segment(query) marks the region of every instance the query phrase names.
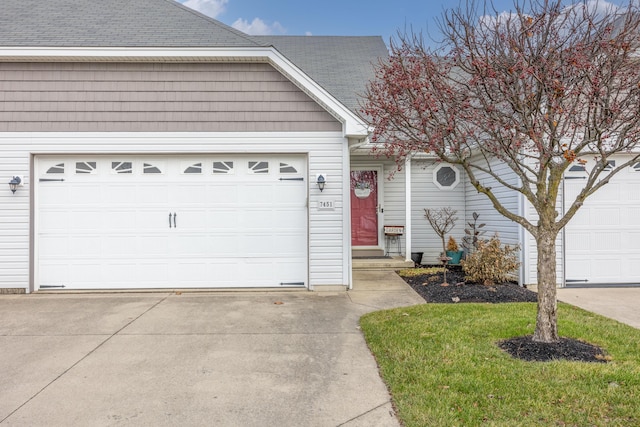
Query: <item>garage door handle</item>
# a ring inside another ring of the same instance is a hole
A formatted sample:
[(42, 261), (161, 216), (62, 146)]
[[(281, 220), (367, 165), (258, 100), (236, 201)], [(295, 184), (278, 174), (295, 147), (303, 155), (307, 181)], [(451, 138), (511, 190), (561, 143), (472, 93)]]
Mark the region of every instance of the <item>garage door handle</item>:
[(177, 215), (175, 212), (173, 215), (173, 220), (174, 228), (177, 228), (176, 219)]
[(172, 215), (173, 214), (169, 213), (169, 228), (172, 228)]

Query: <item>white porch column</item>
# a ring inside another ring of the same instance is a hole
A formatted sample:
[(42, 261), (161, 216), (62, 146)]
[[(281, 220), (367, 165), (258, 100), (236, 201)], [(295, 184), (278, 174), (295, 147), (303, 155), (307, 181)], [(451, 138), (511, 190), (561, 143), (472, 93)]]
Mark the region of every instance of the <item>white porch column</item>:
[(342, 206), (343, 230), (342, 234), (343, 240), (343, 264), (345, 269), (343, 273), (343, 278), (346, 282), (348, 291), (353, 288), (352, 254), (351, 233), (351, 197), (350, 193), (351, 155), (349, 148), (349, 143), (343, 145), (342, 192)]
[(411, 261), (411, 253), (412, 249), (411, 240), (412, 232), (411, 211), (412, 207), (411, 192), (411, 159), (408, 155), (405, 160), (405, 164), (404, 168), (405, 172), (405, 238), (405, 261)]

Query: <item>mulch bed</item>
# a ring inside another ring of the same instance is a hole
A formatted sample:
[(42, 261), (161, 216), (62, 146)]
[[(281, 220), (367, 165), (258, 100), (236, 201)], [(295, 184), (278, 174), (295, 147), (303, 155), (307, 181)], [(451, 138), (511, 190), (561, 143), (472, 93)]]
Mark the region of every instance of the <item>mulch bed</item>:
[[(447, 285), (443, 286), (444, 278), (442, 273), (402, 278), (428, 303), (500, 303), (537, 302), (537, 293), (520, 286), (516, 283), (509, 282), (488, 286), (482, 284), (466, 282), (460, 267), (449, 267), (447, 274)], [(534, 342), (531, 336), (521, 336), (499, 342), (498, 346), (515, 358), (527, 361), (547, 361), (560, 359), (587, 362), (607, 363), (608, 358), (605, 353), (600, 347), (571, 338), (562, 338), (556, 343), (544, 343)]]
[(531, 335), (513, 338), (499, 342), (498, 346), (513, 356), (520, 359), (528, 361), (548, 361), (561, 359), (577, 361), (606, 363), (608, 358), (600, 347), (574, 339), (562, 338), (556, 343), (551, 344), (534, 342)]
[(447, 303), (470, 302), (478, 303), (531, 302), (537, 302), (537, 293), (519, 286), (515, 283), (509, 282), (493, 286), (464, 282), (464, 275), (459, 267), (451, 267), (447, 274), (447, 280), (448, 286), (440, 286), (444, 282), (443, 273), (403, 278), (410, 286), (428, 302), (437, 303)]

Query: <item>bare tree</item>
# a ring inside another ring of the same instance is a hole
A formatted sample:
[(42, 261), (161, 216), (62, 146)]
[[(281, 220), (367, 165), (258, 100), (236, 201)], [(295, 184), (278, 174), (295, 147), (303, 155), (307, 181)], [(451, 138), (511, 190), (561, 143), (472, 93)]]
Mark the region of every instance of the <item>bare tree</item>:
[[(406, 34), (392, 42), (390, 59), (379, 64), (376, 77), (369, 85), (363, 109), (374, 128), (372, 140), (380, 144), (384, 153), (401, 160), (415, 152), (428, 152), (449, 163), (460, 165), (477, 191), (487, 197), (500, 214), (524, 227), (534, 238), (537, 246), (538, 310), (534, 341), (557, 342), (556, 238), (588, 197), (608, 183), (616, 174), (638, 161), (638, 139), (640, 131), (640, 66), (638, 58), (640, 11), (632, 1), (622, 9), (594, 7), (592, 1), (563, 7), (561, 0), (516, 0), (512, 13), (499, 13), (488, 4), (470, 1), (464, 5), (444, 13), (440, 25), (445, 38), (438, 51), (426, 47), (420, 35)], [(580, 164), (585, 170), (584, 187), (562, 212), (558, 203), (560, 186), (567, 168)], [(537, 214), (536, 219), (508, 209), (497, 196), (498, 187), (523, 196)], [(631, 154), (612, 168), (609, 160), (614, 154)], [(513, 180), (495, 167), (499, 164), (509, 166)]]
[(447, 285), (447, 263), (450, 258), (447, 258), (445, 241), (446, 234), (452, 230), (458, 218), (454, 215), (458, 212), (450, 207), (445, 207), (437, 209), (424, 209), (425, 213), (425, 217), (441, 240), (442, 244), (442, 253), (439, 259), (442, 263), (444, 268), (443, 285)]

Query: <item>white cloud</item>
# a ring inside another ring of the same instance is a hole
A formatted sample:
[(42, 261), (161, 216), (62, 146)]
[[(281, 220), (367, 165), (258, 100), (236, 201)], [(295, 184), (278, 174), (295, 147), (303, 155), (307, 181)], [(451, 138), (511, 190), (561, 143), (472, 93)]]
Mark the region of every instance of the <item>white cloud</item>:
[(307, 31), (306, 33), (305, 31), (305, 36), (311, 36), (313, 35), (311, 31)]
[(183, 1), (183, 5), (202, 13), (210, 17), (215, 18), (221, 14), (224, 10), (228, 0), (187, 0)]
[(276, 21), (269, 25), (259, 18), (255, 18), (249, 23), (246, 19), (238, 18), (232, 25), (232, 27), (245, 33), (252, 35), (262, 35), (285, 34), (286, 30), (280, 23)]
[(501, 11), (497, 16), (493, 15), (484, 15), (479, 18), (480, 24), (486, 25), (492, 28), (497, 23), (503, 25), (508, 22), (516, 18), (517, 14), (515, 12), (507, 11)]
[[(588, 0), (583, 3), (575, 3), (564, 7), (563, 13), (568, 15), (572, 13), (577, 15), (579, 13), (583, 10), (594, 14), (596, 18), (602, 18), (607, 15), (615, 14), (620, 8), (616, 5), (605, 0)], [(492, 28), (496, 23), (503, 25), (509, 22), (513, 25), (518, 25), (517, 13), (511, 11), (503, 11), (496, 15), (484, 15), (479, 18), (479, 22)]]
[(593, 11), (597, 13), (598, 15), (602, 16), (612, 14), (618, 11), (619, 7), (612, 3), (605, 1), (591, 0), (586, 3), (587, 10)]
[(589, 0), (584, 3), (579, 3), (568, 5), (563, 11), (568, 14), (573, 12), (576, 16), (580, 16), (583, 10), (584, 10), (593, 15), (598, 19), (604, 18), (605, 16), (614, 14), (620, 10), (619, 6), (603, 0)]

